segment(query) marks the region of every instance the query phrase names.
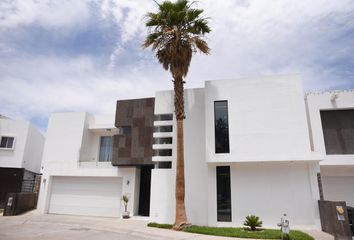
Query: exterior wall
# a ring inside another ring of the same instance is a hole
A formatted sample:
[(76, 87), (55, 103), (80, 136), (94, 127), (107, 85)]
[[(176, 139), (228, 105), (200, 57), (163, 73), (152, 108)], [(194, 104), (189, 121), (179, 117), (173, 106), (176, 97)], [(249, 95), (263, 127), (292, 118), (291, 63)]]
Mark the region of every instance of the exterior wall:
[[(42, 178), (41, 189), (39, 197), (38, 208), (41, 212), (46, 213), (49, 207), (52, 181), (54, 176), (69, 177), (116, 177), (121, 179), (122, 186), (116, 186), (122, 189), (122, 194), (128, 195), (130, 199), (128, 206), (129, 211), (134, 215), (135, 189), (135, 178), (137, 170), (133, 168), (118, 169), (112, 166), (110, 162), (98, 162), (99, 140), (100, 136), (112, 135), (116, 133), (114, 125), (114, 117), (100, 116), (96, 116), (82, 112), (80, 113), (60, 113), (54, 114), (50, 117), (48, 127), (46, 140), (44, 150), (42, 168), (43, 177)], [(121, 209), (123, 209), (123, 203), (116, 204), (122, 204)]]
[[(175, 217), (175, 170), (171, 169), (152, 169), (151, 180), (151, 187), (150, 210), (150, 219), (152, 222), (165, 223), (170, 223), (170, 224), (174, 223)], [(188, 186), (188, 184), (185, 185)]]
[(318, 92), (308, 93), (306, 96), (307, 105), (309, 116), (313, 150), (318, 153), (324, 155), (324, 160), (320, 162), (321, 175), (323, 191), (325, 200), (340, 201), (346, 201), (349, 206), (354, 206), (354, 190), (353, 186), (354, 182), (354, 155), (350, 154), (326, 155), (326, 151), (322, 126), (320, 111), (323, 110), (333, 110), (354, 109), (354, 90), (333, 90), (335, 91)]
[(42, 156), (44, 145), (45, 139), (42, 134), (31, 125), (29, 125), (28, 132), (28, 134), (25, 148), (23, 162), (23, 168), (30, 171), (37, 173), (41, 172), (40, 171), (41, 164), (42, 160)]
[(324, 195), (325, 200), (338, 201), (346, 201), (348, 206), (354, 207), (354, 188), (353, 190), (354, 182), (354, 165), (350, 166), (349, 165), (341, 166), (325, 165), (321, 165), (321, 173), (322, 183)]
[[(300, 78), (296, 75), (285, 76), (231, 80), (211, 81), (207, 81), (205, 85), (205, 117), (206, 121), (205, 128), (207, 151), (207, 162), (239, 162), (262, 161), (275, 161), (320, 160), (319, 156), (313, 156), (310, 148), (309, 135), (307, 127), (303, 88)], [(219, 100), (228, 100), (228, 105), (230, 154), (215, 154), (214, 119), (214, 102)]]
[[(190, 221), (194, 224), (203, 225), (207, 224), (208, 205), (207, 194), (208, 189), (206, 184), (208, 175), (207, 174), (208, 167), (205, 161), (205, 150), (204, 117), (204, 89), (190, 89), (185, 91), (185, 110), (186, 118), (184, 122), (185, 144), (185, 171), (186, 191), (185, 200), (187, 215)], [(151, 200), (150, 215), (153, 221), (173, 223), (175, 219), (175, 191), (176, 157), (176, 144), (173, 144), (173, 152), (172, 157), (168, 157), (172, 162), (172, 169), (152, 169)], [(173, 95), (173, 91), (156, 92), (155, 104), (155, 114), (169, 114), (174, 112)], [(176, 123), (174, 119), (173, 124), (173, 143), (176, 143)], [(161, 160), (157, 156), (154, 160)]]
[(19, 168), (24, 168), (30, 171), (38, 173), (40, 172), (40, 166), (41, 164), (44, 139), (43, 135), (37, 130), (27, 121), (18, 120), (14, 120), (6, 118), (0, 118), (0, 135), (7, 136), (11, 136), (15, 137), (14, 149), (10, 150), (6, 149), (0, 149), (0, 167)]
[(293, 228), (319, 228), (319, 219), (317, 202), (319, 194), (318, 189), (315, 182), (317, 169), (317, 163), (297, 162), (278, 162), (270, 163), (264, 162), (262, 163), (233, 163), (230, 165), (232, 214), (232, 222), (217, 222), (216, 179), (216, 164), (209, 164), (209, 208), (208, 225), (217, 226), (242, 226), (244, 220), (247, 215), (257, 215), (262, 219), (264, 227), (276, 228), (277, 224), (284, 213), (286, 213)]
[(117, 101), (116, 117), (115, 126), (118, 127), (128, 127), (131, 129), (129, 133), (122, 132), (121, 134), (115, 136), (113, 145), (114, 147), (112, 164), (115, 166), (129, 166), (152, 165), (152, 159), (153, 151), (152, 147), (153, 141), (153, 132), (154, 110), (154, 98), (145, 98), (143, 99), (125, 100)]

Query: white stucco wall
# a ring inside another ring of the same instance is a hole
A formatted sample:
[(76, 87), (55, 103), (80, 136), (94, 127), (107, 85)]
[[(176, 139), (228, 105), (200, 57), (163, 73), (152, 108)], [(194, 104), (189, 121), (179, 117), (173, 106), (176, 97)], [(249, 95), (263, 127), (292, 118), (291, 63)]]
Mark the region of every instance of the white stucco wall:
[(346, 201), (348, 206), (354, 207), (354, 165), (321, 165), (321, 176), (322, 180), (323, 192), (325, 200), (340, 201)]
[(23, 159), (23, 167), (26, 169), (35, 173), (40, 173), (42, 158), (43, 151), (45, 140), (44, 136), (36, 129), (30, 124), (28, 128), (28, 134), (27, 136), (25, 149)]
[(278, 162), (274, 163), (264, 162), (262, 163), (233, 163), (230, 165), (232, 214), (232, 222), (217, 222), (216, 179), (216, 165), (212, 164), (209, 165), (209, 215), (208, 224), (215, 226), (242, 226), (246, 216), (251, 214), (259, 216), (262, 220), (265, 227), (276, 228), (283, 214), (286, 213), (290, 221), (290, 226), (298, 228), (319, 228), (319, 219), (317, 201), (319, 197), (318, 188), (315, 181), (318, 163), (296, 162), (291, 163), (285, 162)]
[[(206, 123), (205, 123), (207, 158), (207, 162), (239, 162), (262, 161), (308, 160), (312, 159), (317, 160), (321, 160), (313, 156), (310, 149), (309, 135), (307, 127), (303, 88), (300, 77), (296, 75), (286, 75), (282, 76), (243, 79), (210, 81), (206, 81), (205, 86), (205, 115)], [(230, 150), (230, 154), (215, 154), (214, 121), (214, 101), (227, 100), (228, 104)]]
[(152, 222), (165, 223), (170, 223), (170, 224), (174, 223), (175, 219), (175, 169), (152, 169), (151, 176), (150, 214), (150, 219)]
[(24, 168), (29, 171), (39, 173), (41, 164), (43, 147), (44, 141), (44, 136), (27, 121), (9, 119), (7, 118), (0, 118), (0, 136), (8, 136), (15, 137), (14, 149), (0, 149), (0, 167)]
[[(185, 137), (184, 141), (185, 147), (185, 173), (186, 189), (185, 202), (188, 219), (195, 224), (202, 225), (207, 225), (207, 184), (207, 171), (208, 167), (205, 158), (204, 109), (204, 89), (189, 89), (185, 91), (185, 110), (186, 118), (184, 122), (184, 127)], [(172, 144), (173, 151), (172, 162), (172, 169), (154, 169), (152, 172), (152, 185), (150, 215), (153, 221), (173, 223), (175, 219), (175, 190), (176, 144)], [(173, 98), (173, 91), (166, 91), (164, 92), (157, 92), (155, 98), (155, 114), (174, 113)], [(176, 143), (176, 130), (173, 133), (173, 143)], [(173, 122), (175, 130), (176, 125), (175, 120)]]

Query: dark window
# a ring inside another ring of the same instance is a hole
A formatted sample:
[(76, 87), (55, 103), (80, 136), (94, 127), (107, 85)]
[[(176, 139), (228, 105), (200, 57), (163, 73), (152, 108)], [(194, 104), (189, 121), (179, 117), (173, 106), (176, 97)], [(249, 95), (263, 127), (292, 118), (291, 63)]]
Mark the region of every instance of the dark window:
[(121, 131), (121, 134), (128, 135), (126, 134), (131, 134), (131, 127), (129, 126), (122, 126), (124, 127), (120, 127)]
[(153, 155), (156, 156), (172, 156), (172, 149), (160, 149), (156, 150), (155, 148), (154, 153)]
[(157, 165), (158, 165), (157, 168), (162, 169), (171, 169), (172, 167), (172, 162), (170, 161), (165, 161), (161, 162), (158, 162)]
[(155, 126), (154, 128), (154, 132), (172, 132), (173, 129), (172, 126)]
[(227, 101), (215, 101), (214, 103), (215, 125), (215, 152), (218, 153), (229, 153), (229, 140), (228, 119), (228, 108)]
[(161, 138), (155, 138), (154, 140), (154, 144), (172, 144), (172, 137), (165, 137)]
[(111, 136), (101, 136), (100, 140), (100, 144), (99, 161), (101, 162), (105, 162), (112, 161), (112, 143), (113, 137)]
[(14, 137), (8, 137), (2, 136), (1, 139), (0, 144), (0, 148), (12, 149), (13, 147), (14, 141)]
[(158, 114), (160, 115), (155, 115), (155, 121), (168, 121), (173, 120), (173, 114)]
[(320, 111), (325, 144), (327, 154), (354, 154), (354, 110), (334, 110), (330, 111)]
[(217, 166), (216, 168), (217, 180), (217, 221), (226, 222), (231, 222), (232, 217), (231, 216), (231, 195), (230, 174), (230, 167), (228, 166)]

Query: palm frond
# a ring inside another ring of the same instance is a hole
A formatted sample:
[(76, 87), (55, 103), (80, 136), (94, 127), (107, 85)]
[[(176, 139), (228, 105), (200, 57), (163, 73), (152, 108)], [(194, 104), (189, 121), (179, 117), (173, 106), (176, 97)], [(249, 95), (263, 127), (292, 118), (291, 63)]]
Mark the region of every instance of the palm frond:
[(203, 38), (203, 36), (211, 31), (206, 18), (202, 18), (201, 15), (204, 11), (201, 9), (197, 9), (193, 8), (194, 2), (191, 3), (187, 0), (178, 0), (174, 2), (168, 0), (161, 3), (157, 3), (158, 8), (158, 12), (150, 12), (146, 15), (147, 19), (145, 24), (149, 29), (150, 32), (147, 36), (143, 44), (144, 48), (152, 47), (152, 49), (155, 53), (158, 60), (162, 65), (165, 70), (169, 70), (172, 74), (174, 76), (182, 77), (187, 75), (189, 68), (193, 52), (199, 51), (205, 54), (210, 54), (210, 49), (207, 43)]

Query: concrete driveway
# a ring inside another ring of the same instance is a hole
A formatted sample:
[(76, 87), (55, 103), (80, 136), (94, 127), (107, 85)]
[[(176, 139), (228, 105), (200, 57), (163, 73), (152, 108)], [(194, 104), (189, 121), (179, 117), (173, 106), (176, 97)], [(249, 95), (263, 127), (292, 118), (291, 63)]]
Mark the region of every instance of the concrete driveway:
[[(125, 220), (112, 218), (90, 217), (78, 216), (39, 214), (34, 211), (20, 216), (6, 217), (0, 216), (0, 239), (3, 240), (187, 240), (238, 240), (234, 238), (219, 237), (194, 234), (154, 228), (146, 227), (147, 221), (142, 219), (131, 219)], [(317, 240), (333, 240), (333, 237), (319, 231), (314, 231), (310, 233), (315, 236)]]

